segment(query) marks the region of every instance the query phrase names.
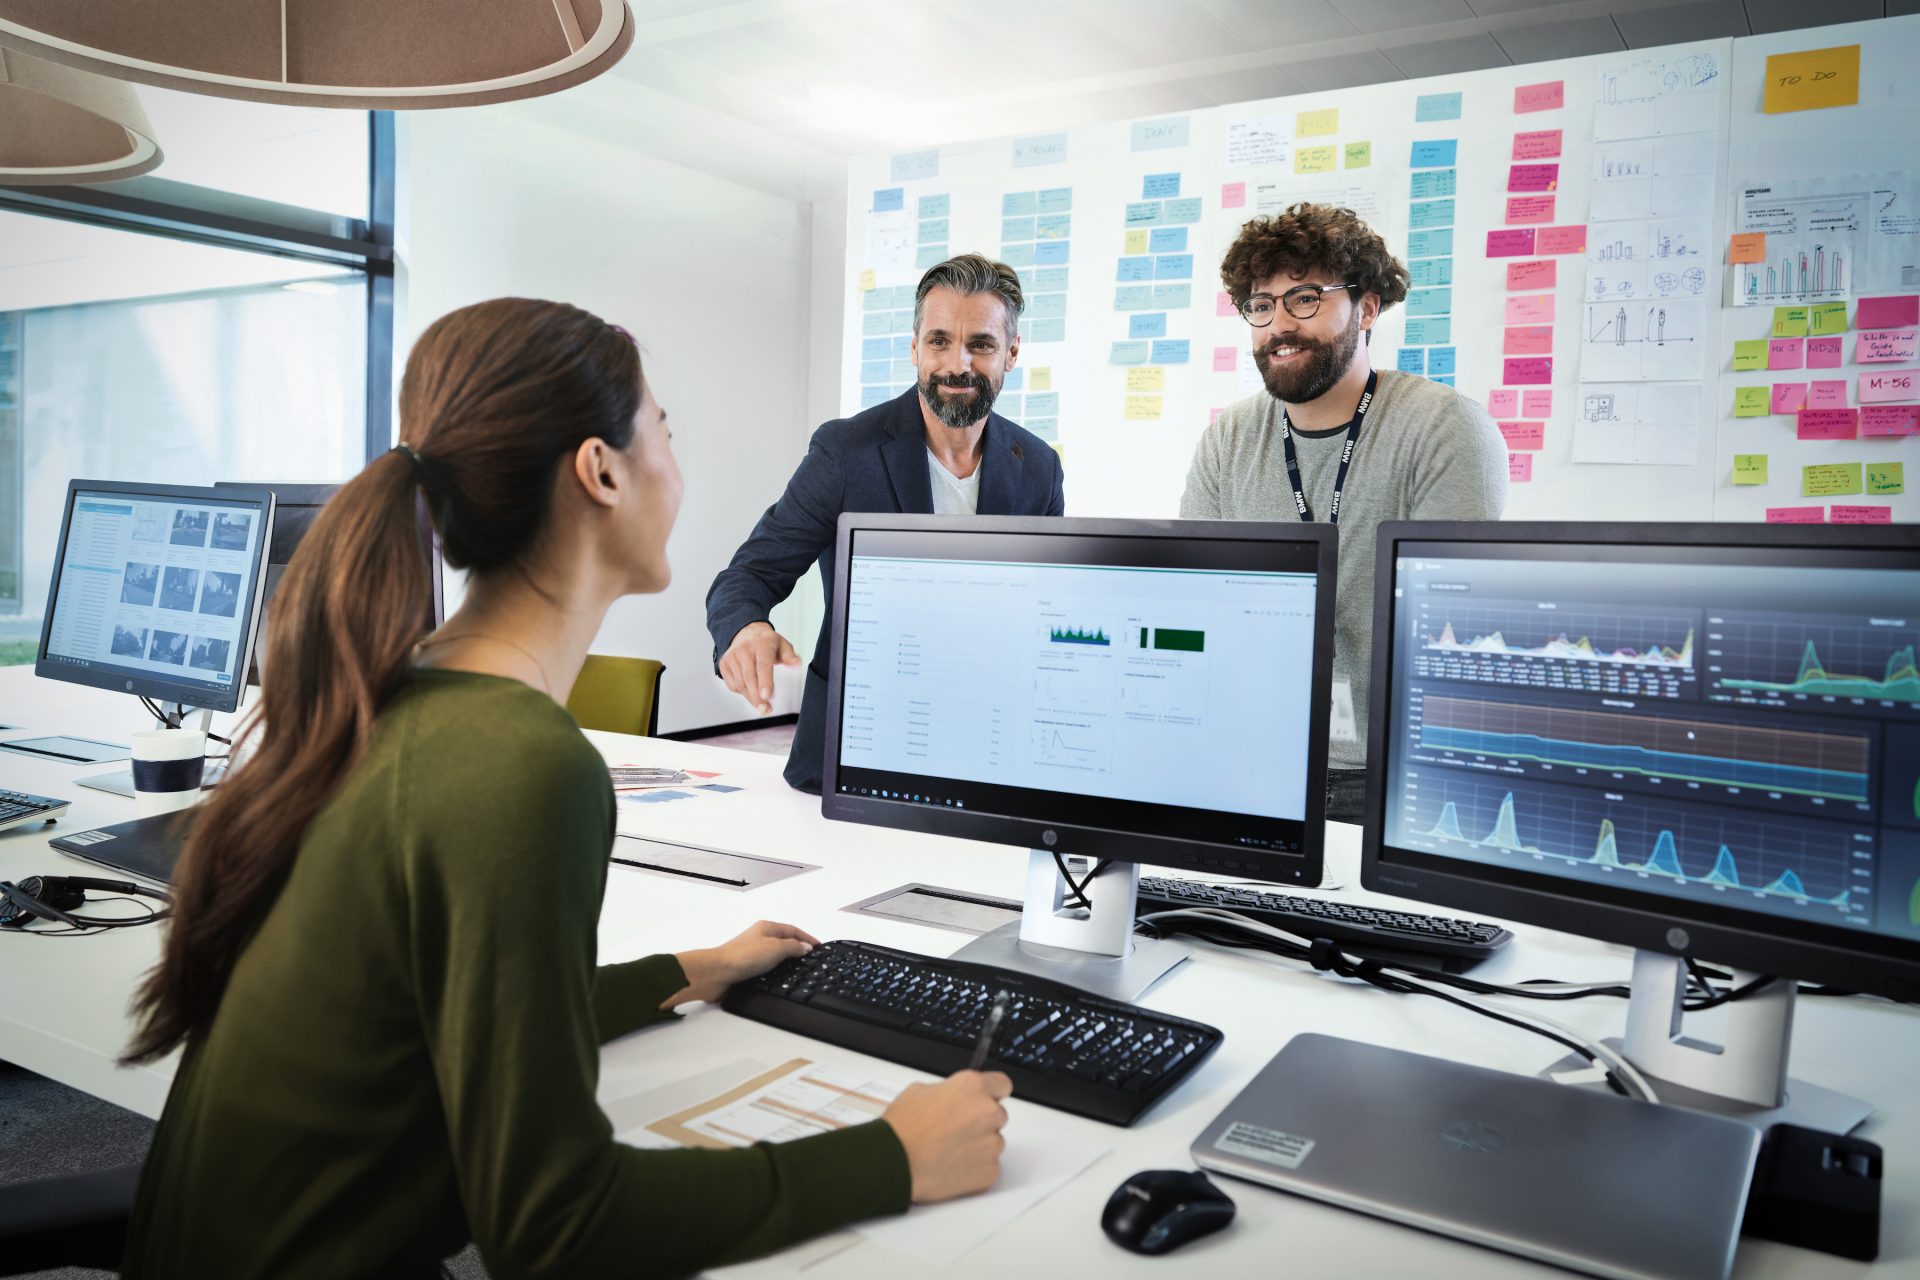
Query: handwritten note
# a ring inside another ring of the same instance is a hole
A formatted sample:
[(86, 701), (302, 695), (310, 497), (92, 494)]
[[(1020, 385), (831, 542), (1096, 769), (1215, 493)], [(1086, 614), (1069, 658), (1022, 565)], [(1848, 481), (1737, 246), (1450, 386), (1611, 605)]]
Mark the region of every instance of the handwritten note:
[(1016, 140), (1013, 144), (1012, 163), (1014, 167), (1031, 167), (1064, 163), (1068, 157), (1068, 134), (1058, 133), (1028, 137)]
[(1126, 420), (1136, 421), (1145, 420), (1159, 420), (1162, 415), (1163, 396), (1157, 395), (1130, 395), (1124, 398), (1124, 416)]
[(1860, 46), (1856, 44), (1802, 52), (1772, 55), (1767, 58), (1763, 97), (1763, 112), (1771, 114), (1854, 105), (1859, 102)]
[(1728, 260), (1729, 264), (1758, 263), (1765, 261), (1765, 244), (1766, 236), (1764, 232), (1733, 233), (1730, 238)]
[(1736, 454), (1733, 460), (1732, 480), (1735, 485), (1763, 485), (1768, 483), (1768, 454)]
[(1511, 386), (1544, 385), (1552, 382), (1553, 362), (1552, 357), (1533, 357), (1529, 358), (1511, 358), (1503, 360), (1503, 383)]
[(1411, 144), (1409, 168), (1451, 168), (1455, 166), (1457, 154), (1457, 139), (1441, 140), (1418, 140)]
[(1246, 201), (1246, 182), (1233, 182), (1222, 184), (1220, 205), (1222, 209), (1241, 208), (1245, 207)]
[(1858, 402), (1864, 404), (1920, 400), (1920, 376), (1913, 370), (1886, 370), (1888, 371), (1860, 374), (1858, 381)]
[(1513, 483), (1521, 483), (1530, 482), (1533, 477), (1533, 468), (1534, 454), (1530, 452), (1510, 452), (1508, 460), (1509, 464), (1509, 480)]
[(1731, 367), (1735, 371), (1753, 371), (1765, 369), (1767, 365), (1769, 349), (1768, 339), (1735, 341)]
[(1859, 299), (1855, 323), (1858, 329), (1885, 329), (1911, 327), (1920, 324), (1920, 295), (1900, 295)]
[(1514, 112), (1520, 114), (1560, 108), (1564, 106), (1564, 81), (1554, 81), (1516, 87), (1514, 91)]
[(1490, 415), (1496, 419), (1515, 417), (1519, 411), (1519, 390), (1508, 388), (1491, 390), (1488, 395), (1488, 408)]
[(1865, 466), (1865, 492), (1870, 495), (1904, 494), (1904, 462), (1867, 462)]
[(1229, 294), (1225, 290), (1216, 291), (1216, 317), (1223, 318), (1237, 316), (1237, 310)]
[(1842, 362), (1842, 338), (1838, 336), (1826, 336), (1822, 337), (1811, 337), (1806, 340), (1806, 367), (1810, 369), (1830, 369), (1840, 367)]
[(1439, 122), (1459, 119), (1461, 115), (1463, 94), (1458, 92), (1419, 95), (1416, 102), (1415, 121), (1419, 123)]
[(1189, 144), (1190, 136), (1189, 118), (1182, 116), (1155, 120), (1134, 122), (1131, 128), (1131, 150), (1135, 152), (1183, 147)]
[(1296, 137), (1312, 137), (1332, 135), (1338, 132), (1338, 119), (1339, 113), (1336, 107), (1296, 113)]
[(1050, 365), (1031, 368), (1029, 380), (1029, 390), (1036, 392), (1050, 392), (1052, 388)]
[(1894, 405), (1863, 406), (1860, 410), (1862, 436), (1907, 436), (1920, 435), (1920, 405)]
[(1504, 332), (1503, 355), (1532, 355), (1551, 354), (1553, 347), (1553, 327), (1549, 325), (1507, 327)]
[(1549, 192), (1557, 189), (1559, 168), (1557, 164), (1518, 164), (1510, 166), (1507, 190), (1511, 192)]
[(1766, 509), (1765, 522), (1771, 524), (1822, 524), (1826, 522), (1824, 506), (1799, 506), (1797, 507), (1771, 507)]
[(1295, 153), (1294, 173), (1299, 174), (1313, 174), (1331, 172), (1338, 167), (1338, 147), (1331, 145), (1300, 147)]
[(1831, 524), (1891, 524), (1891, 507), (1883, 505), (1862, 505), (1836, 504), (1831, 507)]
[(1802, 467), (1802, 497), (1822, 497), (1862, 493), (1863, 484), (1863, 464), (1855, 462), (1807, 465)]
[(1829, 335), (1846, 333), (1848, 326), (1846, 302), (1824, 302), (1810, 305), (1809, 312), (1810, 333), (1814, 335)]
[[(1124, 232), (1124, 254), (1137, 256), (1148, 253), (1150, 244), (1150, 228), (1131, 228)], [(1141, 277), (1128, 277), (1123, 274), (1120, 278), (1143, 278)]]
[(1497, 424), (1510, 451), (1537, 451), (1543, 448), (1545, 423), (1534, 421), (1504, 421)]
[(1805, 364), (1805, 339), (1796, 338), (1780, 339), (1776, 338), (1768, 340), (1768, 361), (1767, 366), (1769, 370), (1787, 370), (1803, 368)]
[(872, 268), (866, 268), (859, 274), (858, 287), (861, 292), (873, 292), (876, 287), (876, 271)]
[(1807, 336), (1809, 325), (1808, 308), (1804, 306), (1776, 306), (1773, 311), (1772, 336), (1778, 338)]
[(1883, 363), (1913, 360), (1920, 349), (1920, 329), (1863, 329), (1856, 335), (1855, 360), (1859, 363)]
[(1562, 129), (1515, 133), (1512, 146), (1511, 159), (1517, 162), (1559, 158), (1562, 153)]
[(1111, 344), (1109, 364), (1124, 366), (1147, 364), (1151, 345), (1146, 340), (1138, 341), (1116, 341)]
[(1528, 390), (1524, 392), (1522, 414), (1528, 418), (1546, 418), (1552, 415), (1553, 392), (1549, 390)]
[(1505, 304), (1505, 323), (1509, 325), (1551, 324), (1555, 318), (1555, 294), (1539, 294), (1506, 298)]
[(1538, 229), (1536, 240), (1536, 252), (1545, 255), (1585, 254), (1586, 250), (1587, 230), (1585, 225), (1544, 227)]
[(1776, 383), (1772, 386), (1770, 411), (1774, 414), (1797, 413), (1806, 408), (1806, 382), (1794, 382), (1792, 383)]
[(1843, 378), (1836, 380), (1816, 380), (1809, 383), (1807, 408), (1812, 409), (1839, 409), (1847, 407), (1847, 397), (1848, 383)]
[(1551, 222), (1555, 216), (1556, 197), (1550, 195), (1538, 196), (1516, 196), (1508, 198), (1506, 206), (1506, 221), (1509, 225), (1518, 224)]
[(1397, 357), (1397, 368), (1399, 372), (1425, 375), (1426, 369), (1426, 350), (1422, 348), (1400, 348)]
[(1159, 392), (1165, 389), (1165, 369), (1157, 366), (1129, 368), (1126, 375), (1126, 391), (1131, 392)]
[(1371, 142), (1367, 141), (1347, 142), (1344, 149), (1344, 167), (1349, 169), (1371, 168)]
[(1822, 410), (1808, 409), (1797, 414), (1797, 438), (1804, 440), (1827, 440), (1854, 439), (1857, 434), (1857, 411), (1853, 409), (1830, 409)]
[(1488, 231), (1486, 242), (1486, 256), (1491, 258), (1525, 256), (1534, 253), (1536, 231), (1533, 227)]
[(1770, 389), (1764, 386), (1736, 387), (1734, 398), (1734, 414), (1735, 418), (1764, 417), (1771, 412), (1769, 403)]
[(1550, 288), (1555, 287), (1557, 282), (1557, 263), (1551, 259), (1541, 259), (1524, 262), (1508, 263), (1506, 269), (1506, 287), (1508, 291)]

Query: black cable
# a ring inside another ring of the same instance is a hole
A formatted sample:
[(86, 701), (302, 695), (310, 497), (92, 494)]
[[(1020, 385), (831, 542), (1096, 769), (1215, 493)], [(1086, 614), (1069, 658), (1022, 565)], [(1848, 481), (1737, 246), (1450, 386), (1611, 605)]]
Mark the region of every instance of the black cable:
[[(169, 729), (179, 729), (183, 727), (184, 719), (184, 709), (177, 716), (168, 714), (150, 698), (141, 694), (139, 699), (148, 711), (158, 719)], [(209, 732), (205, 735), (212, 741), (231, 747), (233, 745), (231, 739)]]
[(1076, 883), (1066, 863), (1064, 853), (1054, 850), (1053, 855), (1059, 875), (1067, 886), (1067, 901), (1072, 905), (1088, 910), (1092, 910), (1092, 904), (1085, 891), (1094, 879), (1109, 864), (1109, 860), (1097, 860), (1083, 878)]

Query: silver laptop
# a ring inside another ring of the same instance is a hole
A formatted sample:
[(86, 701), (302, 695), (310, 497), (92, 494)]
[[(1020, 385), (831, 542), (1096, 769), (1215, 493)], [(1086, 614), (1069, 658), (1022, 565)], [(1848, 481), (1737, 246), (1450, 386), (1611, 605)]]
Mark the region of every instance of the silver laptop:
[(1221, 1113), (1190, 1149), (1200, 1167), (1594, 1275), (1632, 1280), (1724, 1280), (1731, 1267), (1760, 1139), (1758, 1131), (1734, 1120), (1636, 1101), (1612, 1094), (1316, 1034), (1301, 1034), (1288, 1044)]

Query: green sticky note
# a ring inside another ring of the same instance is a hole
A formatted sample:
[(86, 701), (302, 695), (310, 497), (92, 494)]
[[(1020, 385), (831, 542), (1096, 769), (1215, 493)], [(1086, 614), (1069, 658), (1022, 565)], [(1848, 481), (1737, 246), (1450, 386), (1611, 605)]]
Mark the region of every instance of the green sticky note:
[(1802, 495), (1806, 497), (1821, 497), (1858, 494), (1862, 492), (1862, 463), (1809, 465), (1803, 467)]
[(1768, 455), (1760, 454), (1735, 455), (1733, 462), (1733, 484), (1738, 485), (1760, 485), (1768, 483)]
[(1740, 387), (1735, 389), (1734, 414), (1735, 418), (1768, 416), (1771, 412), (1769, 387), (1764, 386), (1757, 387)]
[(1843, 302), (1828, 302), (1811, 305), (1808, 312), (1811, 335), (1824, 335), (1841, 334), (1848, 331), (1847, 303)]
[(1808, 308), (1804, 306), (1778, 306), (1774, 308), (1772, 336), (1778, 338), (1807, 336), (1809, 331), (1809, 315)]
[(1733, 371), (1761, 371), (1767, 369), (1768, 347), (1768, 339), (1735, 341), (1732, 367)]
[(1870, 462), (1865, 464), (1865, 493), (1870, 494), (1901, 494), (1905, 492), (1904, 485), (1903, 462)]
[(1371, 141), (1366, 141), (1345, 143), (1344, 155), (1345, 167), (1351, 169), (1371, 167)]

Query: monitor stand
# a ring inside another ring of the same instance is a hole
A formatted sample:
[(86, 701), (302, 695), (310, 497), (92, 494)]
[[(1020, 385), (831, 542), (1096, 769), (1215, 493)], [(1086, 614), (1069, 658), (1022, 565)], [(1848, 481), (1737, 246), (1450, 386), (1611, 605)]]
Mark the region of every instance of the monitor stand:
[(1192, 956), (1190, 950), (1172, 942), (1134, 937), (1139, 866), (1129, 862), (1108, 861), (1085, 887), (1091, 910), (1068, 902), (1069, 891), (1050, 850), (1031, 849), (1022, 917), (977, 938), (954, 953), (952, 959), (1004, 968), (1067, 984), (1106, 998), (1131, 1002)]
[[(1847, 1133), (1865, 1121), (1875, 1109), (1868, 1102), (1787, 1076), (1796, 985), (1790, 980), (1777, 981), (1747, 997), (1724, 1005), (1724, 1044), (1716, 1045), (1682, 1035), (1687, 972), (1682, 959), (1662, 952), (1635, 951), (1625, 1038), (1606, 1040), (1648, 1078), (1661, 1102), (1736, 1119), (1763, 1130), (1776, 1123), (1788, 1123), (1830, 1133)], [(1550, 1077), (1589, 1067), (1584, 1058), (1570, 1057), (1546, 1071)], [(1745, 986), (1759, 976), (1735, 970), (1731, 980), (1735, 987)]]
[[(105, 773), (75, 780), (77, 785), (131, 799), (135, 797), (131, 761), (126, 767)], [(198, 722), (192, 727), (198, 732), (210, 731), (212, 710), (199, 709), (180, 703), (171, 704), (161, 703), (163, 712), (171, 706), (172, 712), (180, 718), (181, 727), (186, 727), (189, 714)], [(224, 774), (227, 762), (210, 761), (206, 764), (203, 776), (202, 789), (209, 788), (216, 784)], [(174, 727), (164, 720), (156, 718), (151, 728), (166, 729)]]

